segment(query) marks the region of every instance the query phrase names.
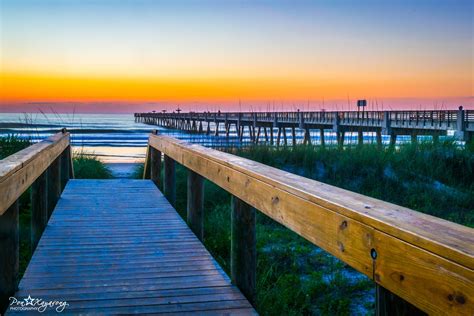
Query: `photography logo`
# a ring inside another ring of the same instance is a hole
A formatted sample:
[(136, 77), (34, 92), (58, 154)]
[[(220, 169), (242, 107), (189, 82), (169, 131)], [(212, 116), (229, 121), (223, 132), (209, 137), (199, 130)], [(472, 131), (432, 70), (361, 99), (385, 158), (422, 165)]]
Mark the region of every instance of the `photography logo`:
[(28, 297), (20, 300), (15, 297), (9, 297), (9, 310), (14, 311), (36, 311), (42, 313), (49, 309), (50, 310), (54, 310), (59, 313), (65, 310), (69, 304), (65, 301), (54, 300), (52, 301), (45, 301), (39, 298), (33, 298), (29, 295)]

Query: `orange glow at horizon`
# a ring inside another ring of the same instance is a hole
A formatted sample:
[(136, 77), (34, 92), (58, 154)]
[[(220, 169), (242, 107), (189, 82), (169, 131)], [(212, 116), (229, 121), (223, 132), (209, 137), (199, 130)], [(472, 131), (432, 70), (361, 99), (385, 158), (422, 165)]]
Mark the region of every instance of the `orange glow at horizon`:
[(232, 1), (215, 2), (201, 1), (33, 1), (3, 0), (0, 10), (0, 103), (7, 112), (18, 107), (19, 103), (51, 102), (65, 103), (72, 102), (97, 103), (95, 111), (105, 109), (98, 103), (188, 103), (200, 110), (212, 103), (229, 104), (278, 102), (289, 104), (308, 101), (370, 99), (422, 99), (473, 98), (472, 1), (357, 1), (280, 1), (243, 3)]
[(351, 98), (363, 97), (368, 98), (391, 98), (395, 97), (432, 98), (467, 96), (472, 94), (472, 78), (461, 78), (455, 82), (434, 77), (422, 78), (393, 78), (389, 81), (368, 77), (362, 79), (349, 75), (344, 78), (338, 79), (289, 77), (285, 78), (245, 77), (239, 78), (150, 78), (146, 77), (126, 78), (102, 77), (78, 75), (51, 75), (31, 73), (0, 73), (0, 102), (31, 102), (46, 101), (53, 102), (76, 101), (82, 102), (109, 101), (132, 101), (137, 102), (160, 101), (198, 101), (263, 100), (282, 100), (286, 101), (312, 99), (345, 99), (349, 94)]

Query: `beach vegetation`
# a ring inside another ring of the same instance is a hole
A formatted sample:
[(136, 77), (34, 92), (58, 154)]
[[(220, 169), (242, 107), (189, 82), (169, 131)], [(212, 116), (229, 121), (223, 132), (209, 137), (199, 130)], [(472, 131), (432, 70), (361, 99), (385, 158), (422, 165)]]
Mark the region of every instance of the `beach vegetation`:
[(108, 167), (96, 156), (92, 154), (87, 154), (81, 151), (73, 153), (73, 161), (74, 175), (76, 179), (108, 179), (112, 178), (112, 173)]

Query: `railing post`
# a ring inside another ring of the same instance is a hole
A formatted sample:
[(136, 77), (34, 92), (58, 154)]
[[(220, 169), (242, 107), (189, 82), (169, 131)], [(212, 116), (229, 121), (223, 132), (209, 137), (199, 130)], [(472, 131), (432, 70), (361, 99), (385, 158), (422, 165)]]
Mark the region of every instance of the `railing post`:
[(69, 145), (63, 152), (60, 156), (60, 161), (61, 167), (60, 165), (61, 171), (60, 170), (61, 179), (61, 183), (60, 188), (62, 193), (70, 177), (70, 167), (69, 165), (71, 161)]
[(176, 201), (175, 175), (175, 161), (170, 157), (166, 155), (164, 155), (164, 194), (170, 203), (170, 204), (174, 206)]
[(255, 303), (256, 283), (256, 229), (255, 231), (256, 220), (255, 209), (237, 197), (232, 196), (231, 237), (231, 275), (232, 281), (253, 305)]
[(69, 163), (68, 162), (69, 170), (69, 179), (73, 179), (75, 178), (74, 173), (73, 158), (72, 147), (70, 146), (68, 146), (68, 151)]
[(383, 114), (382, 126), (381, 133), (386, 135), (390, 135), (392, 133), (391, 130), (391, 123), (390, 112), (386, 111), (384, 111)]
[(402, 316), (404, 315), (417, 316), (428, 315), (406, 301), (387, 290), (381, 286), (377, 284), (376, 287), (376, 316)]
[(302, 111), (301, 113), (298, 109), (298, 115), (299, 127), (300, 129), (304, 129), (304, 116)]
[(150, 174), (151, 152), (150, 154), (151, 149), (151, 146), (148, 145), (146, 151), (144, 166), (143, 175), (143, 179), (149, 179), (151, 178)]
[(48, 178), (47, 182), (48, 186), (47, 190), (48, 192), (48, 218), (50, 217), (59, 198), (61, 193), (61, 176), (60, 155), (52, 163), (49, 167), (47, 171)]
[(40, 175), (32, 185), (31, 190), (31, 253), (33, 253), (42, 234), (47, 224), (48, 220), (48, 203), (47, 180), (47, 170), (41, 175)]
[(160, 187), (161, 183), (161, 159), (162, 155), (161, 152), (154, 148), (150, 146), (149, 151), (150, 149), (150, 179), (154, 182), (157, 187)]
[(0, 216), (0, 313), (6, 310), (9, 302), (9, 297), (13, 295), (17, 289), (19, 269), (19, 202), (17, 200), (8, 208), (4, 214)]
[(201, 241), (203, 241), (203, 226), (204, 210), (203, 206), (204, 196), (204, 181), (203, 177), (191, 170), (188, 171), (187, 190), (187, 222), (190, 228)]
[(455, 136), (458, 140), (462, 140), (464, 141), (468, 139), (467, 134), (465, 130), (465, 111), (461, 105), (457, 111), (457, 115)]

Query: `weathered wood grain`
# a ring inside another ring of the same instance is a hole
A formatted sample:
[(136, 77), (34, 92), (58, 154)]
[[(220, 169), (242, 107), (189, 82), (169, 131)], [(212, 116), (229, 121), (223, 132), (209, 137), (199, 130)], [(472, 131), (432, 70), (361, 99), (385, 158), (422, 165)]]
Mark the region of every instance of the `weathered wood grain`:
[(155, 183), (157, 187), (161, 187), (161, 165), (162, 161), (161, 160), (162, 156), (161, 152), (160, 152), (155, 149), (151, 147), (150, 148), (150, 167), (149, 165), (150, 171), (150, 179)]
[[(68, 314), (166, 313), (223, 314), (256, 314), (249, 303), (187, 226), (151, 180), (70, 180), (67, 185), (52, 215), (15, 295), (19, 299), (29, 295), (47, 300), (58, 300), (67, 301), (69, 305), (64, 312)], [(127, 207), (122, 209), (123, 201), (127, 201)]]
[(58, 133), (47, 139), (22, 150), (0, 161), (0, 215), (4, 213), (8, 207), (16, 201), (23, 192), (49, 167), (51, 163), (57, 159), (60, 155), (69, 145), (69, 133)]
[[(356, 269), (372, 278), (379, 284), (425, 311), (438, 314), (451, 313), (470, 315), (474, 313), (474, 233), (473, 229), (358, 194), (305, 178), (252, 161), (200, 146), (186, 143), (169, 137), (151, 135), (149, 144), (188, 168), (201, 175), (342, 260)], [(373, 249), (380, 253), (375, 263), (370, 254)], [(392, 276), (402, 275), (403, 283)]]
[(171, 204), (172, 205), (174, 206), (176, 202), (176, 188), (175, 161), (168, 156), (166, 154), (164, 157), (164, 180), (163, 191), (165, 196)]
[(71, 153), (71, 149), (69, 145), (63, 152), (60, 156), (60, 170), (61, 168), (60, 174), (61, 182), (60, 180), (61, 186), (61, 191), (63, 190), (67, 182), (70, 178), (71, 177), (70, 173), (71, 167), (70, 168), (71, 159), (70, 155)]
[(61, 155), (53, 161), (47, 170), (47, 195), (48, 203), (47, 201), (48, 209), (48, 218), (50, 217), (62, 192), (61, 185)]
[(47, 173), (45, 170), (36, 180), (32, 185), (31, 190), (31, 247), (33, 253), (39, 240), (47, 224), (48, 220), (48, 205), (47, 182)]
[(190, 170), (188, 171), (187, 188), (187, 222), (190, 228), (201, 241), (203, 241), (203, 237), (204, 231), (203, 227), (204, 223), (204, 179), (198, 174)]
[(255, 303), (256, 295), (256, 219), (255, 209), (237, 197), (233, 196), (232, 201), (231, 228), (231, 274), (232, 282), (237, 285), (242, 292), (251, 303)]
[(146, 150), (144, 166), (143, 174), (142, 179), (150, 179), (150, 161), (151, 157), (150, 152), (150, 148), (151, 147), (147, 146)]
[(406, 301), (397, 296), (391, 292), (385, 289), (379, 285), (376, 285), (376, 307), (375, 316), (398, 316), (402, 315), (419, 316), (426, 316), (427, 314), (418, 309)]

